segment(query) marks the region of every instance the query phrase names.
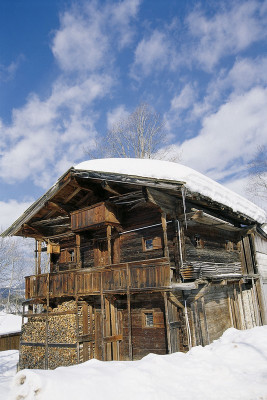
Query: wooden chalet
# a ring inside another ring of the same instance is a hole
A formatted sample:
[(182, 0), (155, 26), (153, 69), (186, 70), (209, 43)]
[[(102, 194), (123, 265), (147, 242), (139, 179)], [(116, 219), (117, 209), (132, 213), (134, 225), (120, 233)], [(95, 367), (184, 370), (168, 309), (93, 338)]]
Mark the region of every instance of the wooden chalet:
[[(28, 321), (22, 325), (20, 348), (20, 368), (52, 368), (79, 363), (94, 358), (101, 360), (138, 360), (149, 353), (164, 354), (180, 351), (184, 352), (196, 345), (205, 345), (220, 337), (227, 328), (245, 329), (266, 323), (261, 277), (258, 270), (254, 242), (259, 223), (252, 218), (199, 193), (190, 191), (183, 180), (172, 180), (85, 169), (78, 167), (70, 169), (2, 235), (16, 235), (36, 239), (35, 260), (35, 274), (25, 278), (25, 291), (24, 316)], [(42, 252), (48, 252), (50, 261), (47, 270), (41, 265)]]

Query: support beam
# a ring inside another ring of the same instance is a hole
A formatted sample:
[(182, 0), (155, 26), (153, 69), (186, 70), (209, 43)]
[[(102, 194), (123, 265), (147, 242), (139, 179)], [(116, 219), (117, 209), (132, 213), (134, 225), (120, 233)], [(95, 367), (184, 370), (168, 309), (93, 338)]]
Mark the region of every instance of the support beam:
[(169, 355), (171, 352), (171, 343), (170, 326), (169, 316), (168, 307), (168, 302), (167, 293), (165, 292), (163, 292), (164, 301), (165, 311), (166, 330), (168, 353)]
[(167, 233), (167, 228), (166, 213), (162, 213), (161, 219), (163, 231), (163, 235), (164, 249), (164, 256), (168, 258), (169, 258), (168, 240)]
[(131, 282), (130, 275), (129, 265), (127, 263), (127, 308), (128, 326), (128, 341), (129, 355), (129, 359), (132, 360), (133, 360), (132, 339), (132, 329), (131, 318), (131, 314), (130, 289)]
[(112, 263), (112, 256), (111, 239), (111, 233), (112, 229), (111, 225), (108, 225), (107, 228), (107, 237), (108, 253), (108, 262), (110, 266)]
[(38, 252), (37, 267), (37, 274), (41, 274), (41, 257), (42, 245), (42, 241), (40, 240), (38, 240)]
[(105, 301), (103, 293), (103, 274), (101, 274), (101, 284), (100, 291), (101, 309), (101, 324), (102, 340), (102, 361), (105, 361), (106, 359), (106, 349), (104, 340), (105, 336)]
[(76, 234), (76, 264), (78, 269), (81, 269), (81, 252), (80, 250), (81, 238), (79, 234)]

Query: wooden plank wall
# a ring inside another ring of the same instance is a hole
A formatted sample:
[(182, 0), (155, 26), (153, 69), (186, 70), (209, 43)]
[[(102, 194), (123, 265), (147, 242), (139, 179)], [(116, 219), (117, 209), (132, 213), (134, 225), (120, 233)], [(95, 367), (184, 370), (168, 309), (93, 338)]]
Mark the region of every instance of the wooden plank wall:
[(20, 337), (20, 333), (12, 333), (8, 334), (2, 335), (0, 337), (0, 351), (3, 351), (15, 349), (17, 350), (19, 349)]

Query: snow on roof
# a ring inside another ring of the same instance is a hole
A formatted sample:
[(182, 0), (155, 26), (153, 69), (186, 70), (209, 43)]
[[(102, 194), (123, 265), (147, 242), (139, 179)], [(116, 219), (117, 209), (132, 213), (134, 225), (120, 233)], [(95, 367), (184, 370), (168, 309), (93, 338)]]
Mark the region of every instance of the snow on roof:
[(265, 211), (248, 200), (204, 175), (184, 165), (172, 162), (159, 160), (149, 159), (123, 158), (109, 158), (105, 159), (100, 159), (85, 161), (75, 166), (75, 169), (92, 171), (116, 173), (121, 174), (141, 177), (146, 178), (151, 178), (167, 180), (177, 182), (185, 182), (185, 187), (192, 192), (196, 192), (226, 206), (230, 207), (234, 212), (238, 212), (260, 223), (266, 222), (266, 215)]
[(22, 317), (17, 315), (9, 314), (8, 314), (1, 310), (0, 315), (0, 335), (19, 332), (21, 331)]

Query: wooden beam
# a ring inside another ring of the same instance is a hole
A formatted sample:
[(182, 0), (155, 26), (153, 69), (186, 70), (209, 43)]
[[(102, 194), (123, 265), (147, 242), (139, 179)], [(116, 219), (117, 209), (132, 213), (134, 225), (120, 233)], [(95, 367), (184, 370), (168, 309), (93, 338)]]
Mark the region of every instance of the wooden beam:
[(171, 352), (171, 344), (170, 327), (169, 315), (168, 308), (168, 302), (167, 293), (165, 292), (163, 292), (164, 301), (165, 311), (166, 330), (167, 342), (168, 354), (172, 353)]
[(104, 341), (106, 344), (106, 353), (107, 361), (111, 361), (112, 359), (111, 346), (111, 342), (105, 340), (106, 338), (111, 336), (111, 330), (110, 311), (110, 303), (108, 299), (106, 297), (105, 299), (105, 334)]
[(107, 228), (107, 237), (108, 253), (108, 262), (110, 266), (112, 263), (112, 257), (111, 240), (111, 233), (112, 229), (111, 225), (108, 225)]
[(41, 274), (41, 257), (42, 245), (42, 241), (40, 240), (38, 240), (38, 250), (37, 248), (38, 253), (37, 266), (37, 273), (38, 275)]
[(101, 272), (101, 279), (100, 277), (101, 282), (100, 291), (101, 309), (101, 326), (102, 336), (101, 340), (102, 344), (102, 357), (101, 355), (102, 361), (105, 361), (106, 359), (105, 342), (104, 343), (105, 331), (105, 302), (103, 292), (103, 275)]
[(112, 188), (106, 181), (103, 181), (101, 184), (102, 188), (107, 191), (115, 195), (120, 195), (120, 193)]
[(168, 258), (169, 258), (168, 240), (167, 233), (167, 228), (166, 213), (162, 213), (161, 218), (162, 226), (163, 230), (163, 234), (164, 250), (164, 256)]
[(78, 187), (65, 199), (64, 198), (64, 203), (67, 203), (81, 191), (81, 189), (82, 188)]
[(104, 337), (105, 344), (106, 343), (111, 344), (109, 343), (116, 344), (116, 343), (114, 342), (123, 340), (123, 335), (121, 334), (117, 334), (119, 335), (108, 336)]
[(122, 340), (122, 335), (118, 335), (116, 321), (116, 312), (114, 304), (111, 300), (110, 302), (110, 307), (111, 325), (111, 333), (113, 336), (111, 337), (116, 337), (121, 336), (121, 339), (118, 338), (112, 342), (112, 350), (113, 360), (119, 360), (118, 347), (117, 345), (119, 340)]
[(79, 234), (76, 234), (76, 260), (77, 268), (80, 269), (81, 267), (81, 252), (80, 250), (81, 238)]
[(174, 293), (170, 293), (169, 296), (169, 300), (174, 303), (174, 304), (180, 308), (184, 309), (185, 308), (183, 304), (172, 294)]
[(131, 280), (129, 268), (129, 266), (127, 263), (127, 308), (128, 326), (128, 341), (129, 359), (132, 360), (133, 360), (132, 338), (132, 333), (131, 314), (131, 307), (130, 296), (131, 298), (130, 292)]

